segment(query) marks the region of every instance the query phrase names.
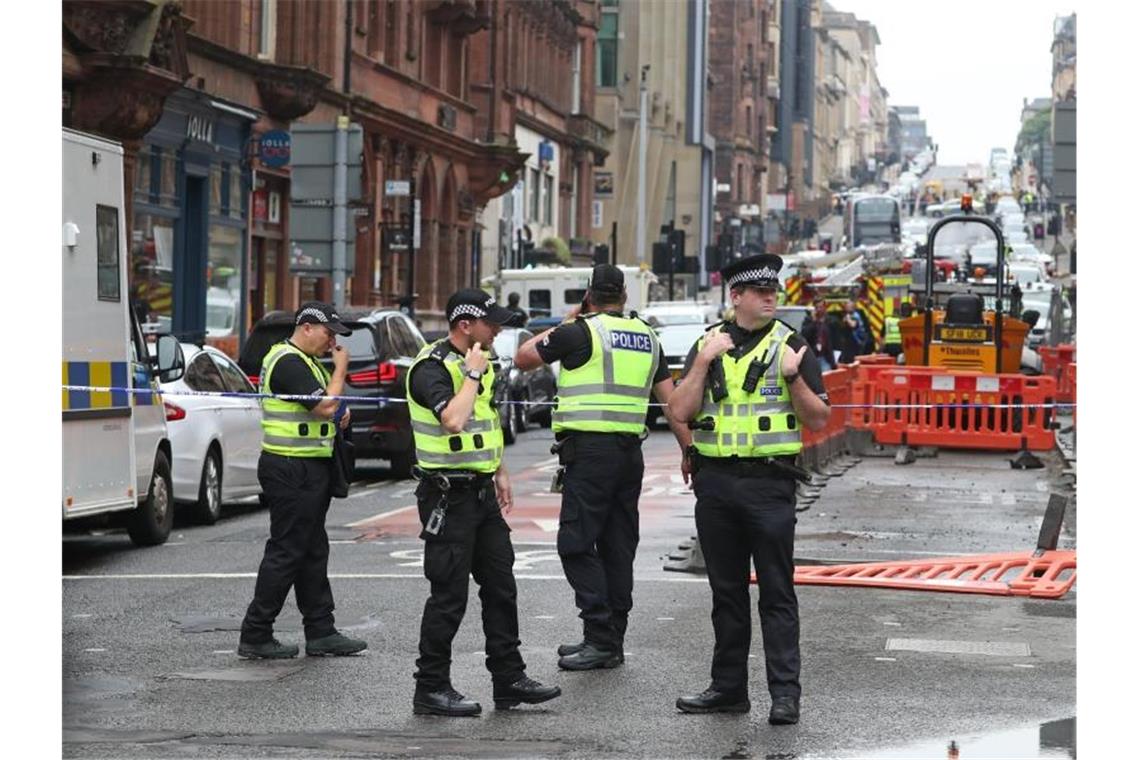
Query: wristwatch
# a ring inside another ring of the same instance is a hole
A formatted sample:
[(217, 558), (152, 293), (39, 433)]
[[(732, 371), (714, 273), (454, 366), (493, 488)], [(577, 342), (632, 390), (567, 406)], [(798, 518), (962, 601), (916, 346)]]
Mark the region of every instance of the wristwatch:
[(800, 376), (798, 371), (790, 376), (785, 376), (784, 379), (786, 386), (790, 388)]
[(470, 369), (466, 371), (465, 375), (476, 382), (480, 382), (482, 377), (484, 373), (481, 370)]

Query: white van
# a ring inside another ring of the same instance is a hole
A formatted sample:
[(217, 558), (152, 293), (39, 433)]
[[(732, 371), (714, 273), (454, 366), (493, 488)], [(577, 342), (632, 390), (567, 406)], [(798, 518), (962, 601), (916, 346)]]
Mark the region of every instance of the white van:
[(172, 381), (181, 376), (184, 365), (180, 346), (172, 335), (159, 336), (156, 345), (157, 359), (152, 357), (129, 302), (122, 147), (102, 139), (63, 129), (63, 194), (62, 298), (63, 318), (62, 462), (63, 468), (62, 511), (64, 521), (120, 512), (133, 542), (142, 546), (164, 543), (172, 527), (174, 506), (171, 479), (171, 451), (167, 433), (164, 407), (157, 393), (159, 377)]
[[(506, 305), (509, 293), (518, 293), (520, 297), (520, 306), (527, 311), (531, 319), (548, 317), (561, 318), (582, 302), (594, 267), (544, 267), (524, 269), (503, 269), (497, 274), (484, 277), (481, 281), (483, 288), (493, 288), (493, 294), (500, 305)], [(626, 311), (641, 311), (648, 302), (650, 284), (657, 282), (657, 277), (650, 271), (627, 265), (617, 265), (624, 275), (627, 294)]]

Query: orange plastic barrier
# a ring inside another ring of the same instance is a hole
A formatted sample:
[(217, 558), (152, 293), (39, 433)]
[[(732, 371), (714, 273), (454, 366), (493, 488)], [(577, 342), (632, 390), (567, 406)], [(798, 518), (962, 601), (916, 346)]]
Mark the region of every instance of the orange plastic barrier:
[(843, 435), (848, 424), (849, 409), (845, 406), (852, 403), (850, 378), (853, 374), (850, 368), (846, 367), (823, 373), (824, 386), (832, 406), (843, 406), (832, 410), (827, 426), (822, 431), (813, 431), (804, 427), (801, 432), (804, 449), (820, 445), (836, 437)]
[(794, 578), (795, 584), (869, 587), (1058, 599), (1067, 594), (1076, 581), (1076, 552), (1069, 550), (1042, 551), (1041, 556), (1034, 556), (1034, 551), (923, 560), (823, 566), (796, 566)]
[(1063, 344), (1056, 346), (1041, 346), (1036, 350), (1042, 361), (1042, 374), (1050, 375), (1060, 382), (1065, 368), (1068, 364), (1076, 362), (1076, 349), (1074, 344)]
[(1076, 399), (1076, 362), (1071, 362), (1065, 365), (1061, 374), (1058, 385), (1058, 400), (1068, 403), (1075, 403)]
[(880, 365), (897, 365), (896, 358), (888, 354), (877, 353), (877, 354), (860, 355), (856, 357), (856, 364), (865, 366)]
[(874, 382), (878, 375), (885, 370), (899, 368), (893, 360), (889, 363), (878, 362), (870, 364), (861, 363), (864, 357), (860, 357), (860, 361), (851, 367), (851, 403), (862, 406), (851, 409), (849, 418), (851, 429), (865, 429), (869, 427), (871, 420), (871, 410), (866, 406), (872, 403)]
[(1054, 416), (1053, 409), (1034, 406), (982, 407), (963, 408), (959, 405), (982, 404), (1031, 405), (1055, 403), (1057, 382), (1050, 376), (1029, 377), (1018, 374), (989, 375), (980, 373), (952, 372), (939, 368), (903, 368), (880, 371), (873, 383), (869, 427), (878, 443), (968, 449), (1007, 450), (1050, 450), (1055, 442), (1051, 424)]

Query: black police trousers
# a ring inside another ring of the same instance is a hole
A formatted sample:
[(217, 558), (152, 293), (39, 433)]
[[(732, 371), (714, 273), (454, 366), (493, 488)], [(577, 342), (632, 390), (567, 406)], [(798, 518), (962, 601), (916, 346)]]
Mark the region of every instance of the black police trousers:
[(638, 503), (644, 470), (640, 440), (634, 436), (594, 433), (572, 433), (563, 441), (560, 459), (565, 468), (557, 546), (566, 577), (574, 591), (583, 624), (585, 641), (607, 650), (622, 649), (632, 603), (633, 566), (639, 535)]
[(241, 629), (241, 640), (250, 643), (265, 643), (272, 637), (273, 624), (292, 588), (303, 619), (305, 636), (308, 641), (334, 633), (333, 598), (327, 572), (329, 552), (325, 521), (330, 502), (329, 487), (331, 459), (282, 456), (262, 451), (258, 465), (258, 475), (263, 501), (268, 507), (270, 518), (270, 534), (259, 569), (253, 599), (248, 608)]
[[(488, 477), (474, 484), (461, 485), (455, 481), (446, 495), (446, 516), (441, 530), (436, 535), (420, 532), (424, 542), (424, 574), (430, 582), (430, 595), (424, 606), (415, 679), (420, 686), (433, 691), (450, 686), (451, 643), (466, 612), (470, 576), (479, 586), (487, 668), (495, 683), (507, 685), (524, 676), (525, 668), (519, 649), (516, 583), (513, 574), (514, 551), (510, 539), (510, 529), (501, 515), (493, 484)], [(442, 492), (431, 480), (423, 480), (416, 490), (421, 525), (427, 525), (432, 511), (440, 505)]]
[(755, 565), (769, 695), (800, 697), (799, 615), (794, 583), (795, 479), (781, 474), (761, 475), (739, 475), (729, 466), (703, 464), (694, 477), (696, 526), (713, 596), (712, 619), (715, 641), (711, 671), (712, 687), (722, 692), (748, 694), (748, 657), (751, 641), (750, 586), (750, 563)]

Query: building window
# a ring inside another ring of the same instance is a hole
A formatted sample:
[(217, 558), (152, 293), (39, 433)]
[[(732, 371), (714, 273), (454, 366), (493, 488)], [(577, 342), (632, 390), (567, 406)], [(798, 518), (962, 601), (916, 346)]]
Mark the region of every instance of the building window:
[(603, 0), (596, 45), (597, 53), (597, 75), (596, 84), (600, 87), (613, 87), (617, 85), (618, 53), (618, 0)]
[(539, 219), (540, 197), (541, 188), (539, 173), (537, 169), (531, 168), (529, 172), (530, 179), (528, 191), (530, 192), (530, 213), (527, 220), (537, 222)]
[(544, 173), (543, 178), (544, 187), (543, 198), (543, 223), (549, 226), (553, 224), (553, 217), (552, 213), (554, 192), (554, 179), (552, 175)]
[(258, 51), (258, 58), (272, 60), (275, 56), (277, 12), (277, 0), (261, 0), (261, 8), (260, 31)]
[(753, 114), (752, 107), (750, 105), (746, 107), (745, 127), (746, 135), (751, 141), (753, 134), (752, 126)]
[(572, 83), (572, 106), (571, 113), (581, 113), (581, 62), (582, 44), (580, 40), (576, 44), (573, 56)]

